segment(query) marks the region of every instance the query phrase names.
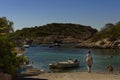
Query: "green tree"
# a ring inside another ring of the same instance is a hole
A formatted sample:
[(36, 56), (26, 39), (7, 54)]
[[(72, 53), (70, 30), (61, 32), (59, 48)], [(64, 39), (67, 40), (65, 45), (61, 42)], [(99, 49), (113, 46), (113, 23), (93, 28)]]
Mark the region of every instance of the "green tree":
[(1, 43), (0, 50), (0, 68), (4, 73), (8, 73), (14, 75), (16, 70), (17, 65), (16, 60), (16, 55), (13, 50), (14, 50), (14, 44), (11, 42), (13, 41), (11, 41), (6, 37), (0, 37), (0, 45)]
[(13, 33), (13, 22), (8, 20), (7, 19), (6, 17), (2, 17), (1, 19), (0, 17), (0, 70), (4, 72), (5, 73), (12, 74), (10, 75), (15, 75), (16, 74), (17, 62), (16, 57), (16, 53), (14, 51), (15, 47), (13, 42), (10, 38), (9, 35), (12, 31)]
[(9, 33), (14, 31), (13, 28), (13, 24), (15, 24), (11, 21), (7, 20), (7, 18), (5, 17), (1, 17), (0, 20), (0, 33)]

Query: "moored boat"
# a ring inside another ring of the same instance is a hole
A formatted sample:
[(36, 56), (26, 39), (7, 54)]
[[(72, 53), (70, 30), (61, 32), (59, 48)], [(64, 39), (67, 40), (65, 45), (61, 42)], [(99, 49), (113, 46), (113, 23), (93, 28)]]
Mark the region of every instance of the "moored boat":
[(55, 43), (51, 45), (50, 44), (49, 48), (56, 47), (60, 47), (62, 45), (58, 43)]
[(57, 67), (57, 69), (70, 68), (74, 68), (79, 67), (80, 61), (77, 60), (73, 61), (74, 60), (70, 60), (66, 61), (54, 63), (49, 64), (50, 70), (51, 68), (54, 69), (52, 68), (56, 69)]
[(29, 45), (26, 44), (22, 46), (25, 48), (29, 48)]

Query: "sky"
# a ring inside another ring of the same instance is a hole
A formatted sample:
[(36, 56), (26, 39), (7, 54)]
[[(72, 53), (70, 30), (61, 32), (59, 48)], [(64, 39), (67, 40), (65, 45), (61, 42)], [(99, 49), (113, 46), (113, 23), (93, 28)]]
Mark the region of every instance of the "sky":
[(84, 25), (90, 26), (93, 28), (100, 30), (104, 25), (108, 23), (112, 23), (114, 24), (120, 21), (120, 0), (0, 0), (0, 17), (7, 17), (7, 19), (14, 22), (14, 29), (16, 30), (21, 29), (27, 27), (41, 26), (44, 25), (51, 23), (72, 23)]

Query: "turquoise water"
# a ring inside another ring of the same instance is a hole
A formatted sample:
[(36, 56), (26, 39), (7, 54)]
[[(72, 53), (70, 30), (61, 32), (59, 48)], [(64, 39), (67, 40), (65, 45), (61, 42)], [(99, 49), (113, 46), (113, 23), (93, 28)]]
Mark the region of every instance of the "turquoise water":
[(73, 48), (69, 48), (65, 47), (61, 48), (56, 47), (50, 48), (48, 46), (38, 45), (40, 46), (26, 48), (26, 53), (25, 55), (29, 58), (30, 62), (33, 62), (33, 67), (36, 68), (44, 69), (46, 71), (50, 71), (49, 68), (49, 64), (54, 62), (63, 61), (64, 61), (70, 58), (73, 59), (77, 58), (78, 59), (80, 60), (80, 67), (76, 69), (68, 70), (71, 71), (87, 71), (85, 61), (85, 56), (88, 51), (91, 50), (93, 57), (93, 62), (92, 71), (97, 72), (106, 72), (106, 69), (105, 68), (109, 63), (113, 65), (114, 69), (114, 72), (120, 72), (120, 49), (89, 49)]

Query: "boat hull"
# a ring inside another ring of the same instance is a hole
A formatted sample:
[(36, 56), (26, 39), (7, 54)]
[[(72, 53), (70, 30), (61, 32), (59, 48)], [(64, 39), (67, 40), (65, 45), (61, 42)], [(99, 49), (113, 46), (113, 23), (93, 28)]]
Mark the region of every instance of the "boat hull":
[(70, 68), (74, 68), (79, 67), (80, 62), (79, 64), (79, 62), (74, 63), (73, 61), (73, 63), (65, 62), (59, 62), (57, 63), (49, 64), (50, 69), (59, 69)]

